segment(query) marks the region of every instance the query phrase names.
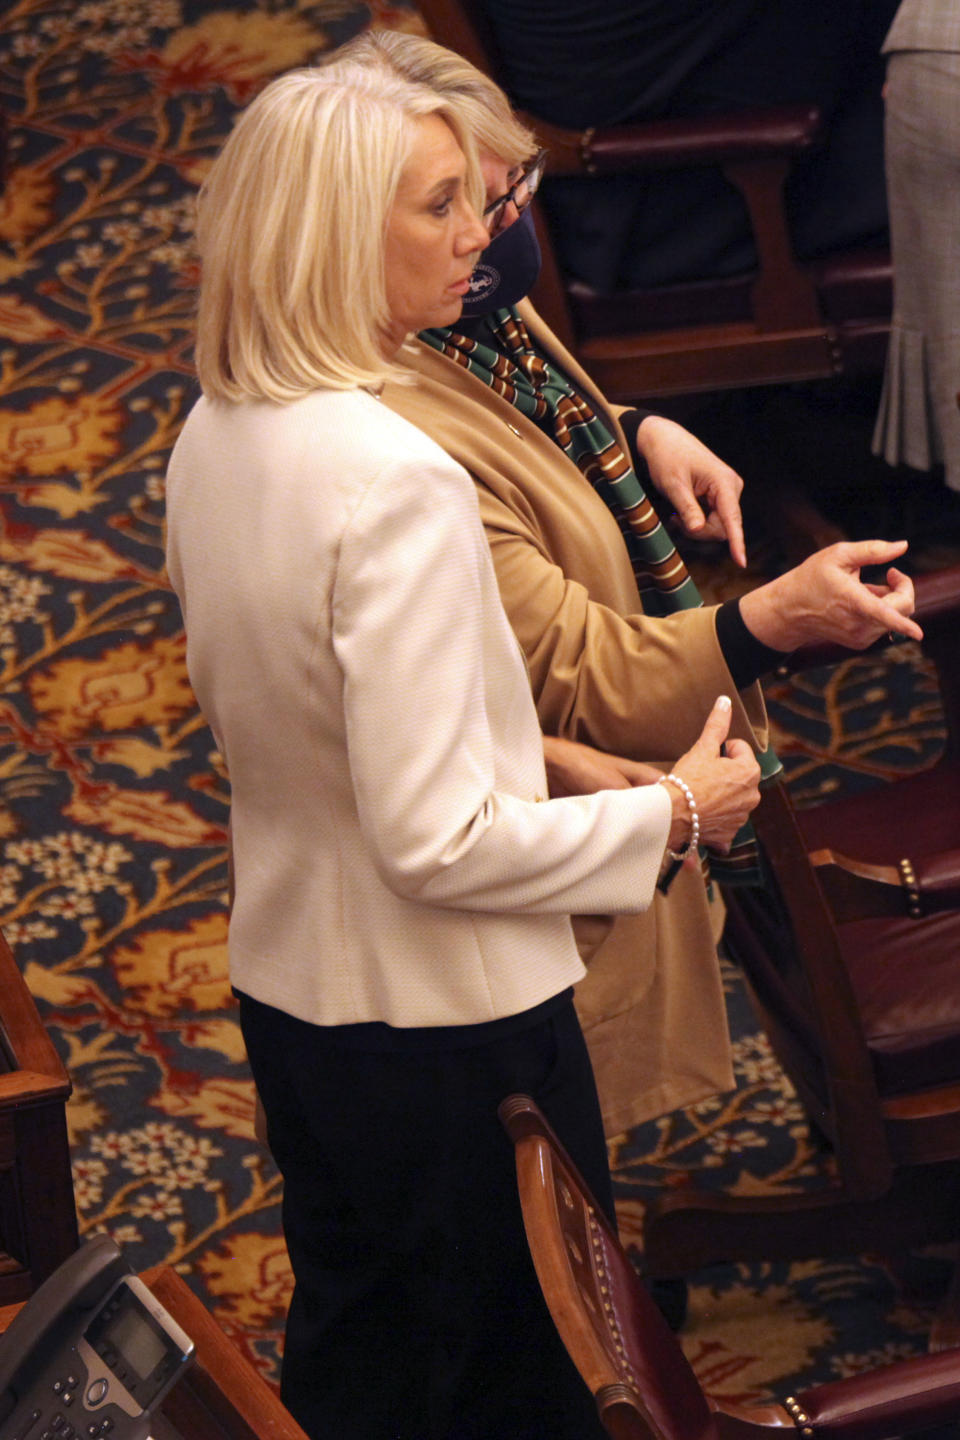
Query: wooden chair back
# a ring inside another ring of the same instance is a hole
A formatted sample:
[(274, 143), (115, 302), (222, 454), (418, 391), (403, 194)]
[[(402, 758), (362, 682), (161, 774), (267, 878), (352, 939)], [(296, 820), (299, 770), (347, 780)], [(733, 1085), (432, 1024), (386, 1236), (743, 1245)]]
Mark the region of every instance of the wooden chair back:
[(615, 1440), (688, 1440), (710, 1428), (710, 1412), (698, 1382), (677, 1341), (638, 1278), (611, 1225), (535, 1103), (528, 1096), (510, 1096), (500, 1107), (500, 1117), (515, 1144), (518, 1185), (529, 1246), (544, 1297), (565, 1347), (595, 1398), (602, 1423)]
[(64, 1107), (73, 1087), (5, 940), (0, 934), (0, 1306), (26, 1298), (78, 1245), (78, 1232)]
[(519, 1196), (530, 1250), (546, 1304), (569, 1355), (594, 1396), (600, 1420), (611, 1440), (753, 1440), (799, 1433), (829, 1440), (893, 1440), (960, 1419), (960, 1349), (924, 1356), (796, 1393), (781, 1405), (745, 1406), (706, 1394), (679, 1343), (662, 1318), (609, 1223), (535, 1102), (528, 1095), (511, 1095), (498, 1110), (515, 1147)]

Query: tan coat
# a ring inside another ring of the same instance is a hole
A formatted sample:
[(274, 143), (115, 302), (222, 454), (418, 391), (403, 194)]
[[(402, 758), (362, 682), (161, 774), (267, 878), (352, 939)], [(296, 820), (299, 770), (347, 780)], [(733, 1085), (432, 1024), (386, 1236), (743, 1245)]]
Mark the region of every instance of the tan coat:
[[(465, 369), (415, 340), (402, 352), (417, 382), (387, 385), (382, 400), (431, 436), (473, 474), (505, 608), (526, 656), (543, 731), (587, 742), (610, 752), (668, 765), (694, 742), (718, 693), (734, 698), (733, 732), (763, 746), (766, 742), (766, 718), (758, 687), (738, 697), (716, 641), (714, 610), (687, 611), (664, 620), (646, 620), (619, 528), (603, 501), (551, 439)], [(579, 918), (574, 925), (589, 974), (577, 988), (577, 1004), (593, 1060), (608, 1136), (733, 1086), (729, 1043), (715, 943), (722, 919), (719, 903), (710, 904), (699, 876), (685, 870), (644, 915)], [(614, 412), (529, 305), (520, 306), (533, 337), (574, 378), (619, 433)]]

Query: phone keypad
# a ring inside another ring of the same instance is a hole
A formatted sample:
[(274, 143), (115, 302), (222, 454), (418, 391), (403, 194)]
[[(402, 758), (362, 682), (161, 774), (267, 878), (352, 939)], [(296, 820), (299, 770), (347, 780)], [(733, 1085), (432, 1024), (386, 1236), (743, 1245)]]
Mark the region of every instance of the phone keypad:
[(24, 1417), (19, 1429), (12, 1440), (82, 1440), (86, 1437), (96, 1440), (109, 1436), (115, 1427), (115, 1421), (109, 1414), (84, 1424), (80, 1414), (65, 1415), (60, 1407), (67, 1408), (73, 1405), (79, 1381), (74, 1374), (53, 1380), (51, 1387), (57, 1408), (53, 1414), (36, 1408)]
[(110, 1416), (105, 1416), (85, 1426), (78, 1415), (74, 1417), (79, 1423), (63, 1412), (74, 1404), (80, 1381), (76, 1374), (70, 1373), (55, 1379), (50, 1383), (56, 1408), (53, 1414), (36, 1409), (26, 1415), (14, 1440), (83, 1440), (83, 1436), (91, 1436), (96, 1440), (109, 1435), (114, 1428), (115, 1422)]
[(96, 1440), (100, 1437), (107, 1436), (114, 1429), (114, 1422), (109, 1416), (105, 1416), (101, 1420), (89, 1424), (86, 1428), (86, 1434)]
[(78, 1431), (70, 1421), (60, 1413), (56, 1413), (48, 1422), (46, 1427), (39, 1436), (39, 1440), (75, 1440), (78, 1435)]

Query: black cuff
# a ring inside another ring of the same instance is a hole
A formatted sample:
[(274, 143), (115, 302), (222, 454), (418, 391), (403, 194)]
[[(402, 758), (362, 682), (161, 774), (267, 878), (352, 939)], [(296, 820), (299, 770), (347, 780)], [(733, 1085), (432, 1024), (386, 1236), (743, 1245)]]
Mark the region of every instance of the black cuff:
[(636, 466), (638, 461), (642, 466), (644, 462), (637, 449), (637, 434), (640, 424), (653, 413), (647, 410), (633, 408), (626, 411), (617, 417), (627, 440), (631, 458)]
[(758, 640), (747, 627), (741, 616), (739, 598), (722, 603), (717, 612), (716, 619), (717, 638), (723, 658), (738, 690), (744, 689), (781, 664), (789, 652), (780, 651), (767, 646)]
[(640, 484), (661, 520), (673, 509), (655, 488), (652, 482), (647, 464), (637, 447), (637, 433), (640, 425), (652, 412), (640, 409), (629, 409), (618, 417), (627, 442), (630, 461)]

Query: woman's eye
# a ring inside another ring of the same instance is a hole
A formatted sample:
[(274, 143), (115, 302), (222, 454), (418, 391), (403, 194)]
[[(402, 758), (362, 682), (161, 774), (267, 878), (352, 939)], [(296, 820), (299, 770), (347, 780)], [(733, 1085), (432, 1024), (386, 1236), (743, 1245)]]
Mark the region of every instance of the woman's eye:
[(445, 217), (450, 211), (452, 203), (452, 196), (448, 195), (437, 202), (434, 207), (434, 214), (440, 217)]

